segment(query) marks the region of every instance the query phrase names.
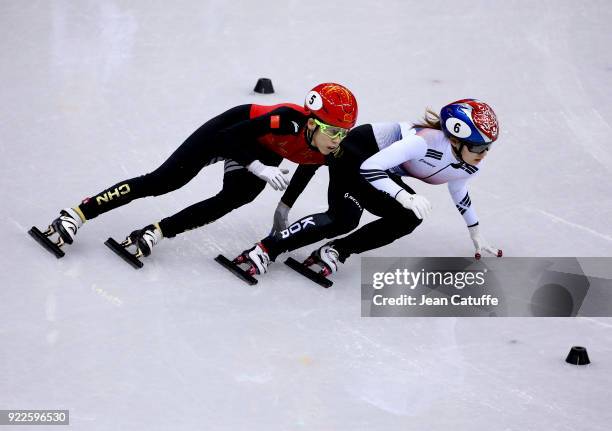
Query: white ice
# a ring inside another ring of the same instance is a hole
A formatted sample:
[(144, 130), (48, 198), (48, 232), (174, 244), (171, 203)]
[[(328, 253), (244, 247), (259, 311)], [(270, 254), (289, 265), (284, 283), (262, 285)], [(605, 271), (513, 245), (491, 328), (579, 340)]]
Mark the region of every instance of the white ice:
[[(612, 122), (612, 4), (607, 1), (341, 1), (132, 1), (4, 0), (0, 3), (0, 146), (2, 261), (0, 296), (0, 408), (70, 409), (72, 430), (609, 430), (612, 422), (608, 398), (612, 384), (612, 319), (511, 319), (360, 318), (359, 258), (350, 259), (334, 277), (335, 286), (327, 291), (300, 278), (282, 264), (275, 264), (256, 288), (246, 286), (211, 260), (219, 253), (235, 254), (268, 232), (279, 193), (268, 189), (253, 203), (208, 226), (163, 242), (139, 272), (128, 267), (101, 244), (110, 235), (118, 237), (216, 193), (221, 185), (221, 164), (207, 168), (186, 187), (165, 196), (140, 200), (87, 223), (64, 259), (56, 260), (25, 234), (32, 225), (44, 226), (63, 208), (120, 180), (155, 169), (198, 125), (229, 107), (244, 103), (300, 102), (308, 89), (320, 81), (340, 81), (354, 90), (360, 100), (360, 122), (418, 120), (427, 105), (435, 109), (457, 98), (476, 97), (493, 104), (501, 121), (502, 134), (470, 191), (486, 237), (509, 256), (612, 256), (611, 128)], [(367, 256), (470, 256), (472, 242), (444, 187), (410, 183), (433, 202), (434, 214), (412, 235)], [(327, 173), (322, 168), (292, 211), (293, 218), (326, 208)], [(593, 363), (580, 369), (563, 362), (573, 344), (586, 345)], [(271, 77), (277, 94), (264, 96), (251, 93), (257, 77)], [(300, 259), (313, 247), (292, 253)]]

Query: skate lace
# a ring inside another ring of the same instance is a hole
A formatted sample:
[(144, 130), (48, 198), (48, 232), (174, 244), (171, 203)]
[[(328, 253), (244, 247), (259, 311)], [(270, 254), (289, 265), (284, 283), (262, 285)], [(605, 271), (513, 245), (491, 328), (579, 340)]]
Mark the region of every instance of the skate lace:
[(339, 259), (339, 253), (336, 249), (331, 246), (328, 246), (322, 250), (323, 252), (332, 262), (337, 263)]
[(263, 248), (258, 245), (257, 244), (254, 248), (247, 252), (245, 252), (248, 260), (250, 260), (257, 273), (267, 272), (267, 268), (270, 262), (270, 259), (268, 254)]
[(76, 234), (78, 227), (76, 222), (71, 216), (67, 215), (60, 217), (60, 218), (64, 224), (65, 228), (70, 230), (74, 234)]
[(143, 237), (147, 243), (151, 246), (156, 245), (157, 243), (157, 238), (154, 232), (148, 231), (146, 231), (143, 236)]
[(261, 263), (266, 265), (267, 266), (269, 264), (270, 260), (268, 253), (264, 251), (261, 247), (258, 247), (257, 253), (257, 257), (259, 258)]

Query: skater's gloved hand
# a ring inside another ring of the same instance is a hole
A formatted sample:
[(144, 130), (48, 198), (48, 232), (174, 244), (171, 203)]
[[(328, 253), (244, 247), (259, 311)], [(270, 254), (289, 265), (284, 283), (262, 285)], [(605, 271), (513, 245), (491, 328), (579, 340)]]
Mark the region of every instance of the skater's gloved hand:
[(255, 161), (248, 165), (247, 169), (255, 175), (267, 182), (276, 190), (285, 190), (289, 183), (285, 175), (289, 173), (288, 169), (265, 165), (256, 159)]
[(482, 252), (484, 251), (494, 256), (502, 257), (503, 253), (501, 249), (498, 249), (491, 246), (483, 239), (480, 233), (478, 223), (474, 226), (468, 227), (469, 233), (475, 248), (475, 257), (478, 261), (482, 256)]
[(430, 202), (424, 197), (420, 195), (415, 194), (411, 194), (404, 190), (402, 190), (397, 194), (396, 199), (401, 205), (410, 210), (412, 210), (418, 219), (423, 219), (428, 216), (432, 208)]
[(277, 206), (274, 214), (273, 225), (271, 233), (272, 235), (276, 232), (280, 232), (288, 228), (288, 215), (291, 208), (288, 206), (281, 200)]

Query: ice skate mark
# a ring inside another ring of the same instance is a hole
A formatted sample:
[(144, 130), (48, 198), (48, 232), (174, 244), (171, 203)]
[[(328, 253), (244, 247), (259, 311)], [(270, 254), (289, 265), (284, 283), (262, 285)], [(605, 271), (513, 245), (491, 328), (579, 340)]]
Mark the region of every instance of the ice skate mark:
[(110, 303), (115, 306), (120, 307), (123, 305), (123, 301), (118, 297), (111, 294), (104, 289), (99, 287), (95, 284), (91, 284), (91, 290)]
[(237, 382), (244, 383), (242, 382), (250, 383), (263, 384), (267, 383), (271, 381), (272, 377), (270, 372), (266, 370), (263, 374), (257, 374), (251, 375), (244, 373), (238, 375), (234, 377), (235, 381)]
[(553, 221), (562, 223), (567, 225), (592, 234), (598, 237), (606, 240), (612, 242), (612, 236), (607, 235), (585, 226), (575, 223), (571, 222), (552, 214), (540, 209), (536, 209), (534, 210), (552, 219)]
[(47, 343), (52, 346), (56, 344), (59, 337), (59, 331), (54, 329), (47, 333), (46, 338)]
[(9, 217), (8, 220), (9, 220), (17, 227), (18, 231), (22, 232), (23, 231), (27, 230), (27, 228), (23, 226), (16, 220)]
[[(335, 320), (342, 329), (345, 334), (350, 334), (351, 336), (347, 338), (353, 342), (358, 344), (360, 350), (372, 351), (377, 352), (380, 354), (386, 354), (395, 359), (409, 364), (414, 368), (418, 368), (422, 365), (415, 359), (413, 359), (408, 355), (398, 349), (393, 348), (383, 344), (368, 336), (364, 333), (338, 320)], [(347, 348), (353, 349), (352, 345), (346, 345)], [(365, 344), (366, 349), (363, 348)]]
[(595, 318), (585, 317), (579, 316), (576, 318), (583, 320), (585, 320), (591, 323), (593, 323), (600, 326), (608, 328), (612, 328), (612, 324), (607, 323), (599, 320)]

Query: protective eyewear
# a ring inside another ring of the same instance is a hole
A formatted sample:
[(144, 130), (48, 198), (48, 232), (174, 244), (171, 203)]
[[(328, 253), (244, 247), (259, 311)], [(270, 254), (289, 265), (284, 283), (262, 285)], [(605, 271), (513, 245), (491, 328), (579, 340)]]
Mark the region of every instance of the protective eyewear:
[(491, 142), (490, 144), (482, 145), (472, 145), (466, 144), (466, 146), (469, 152), (477, 154), (481, 154), (489, 150), (492, 144)]
[(333, 126), (326, 124), (314, 118), (314, 121), (321, 131), (325, 135), (332, 139), (336, 139), (343, 140), (348, 134), (349, 130), (344, 128)]

